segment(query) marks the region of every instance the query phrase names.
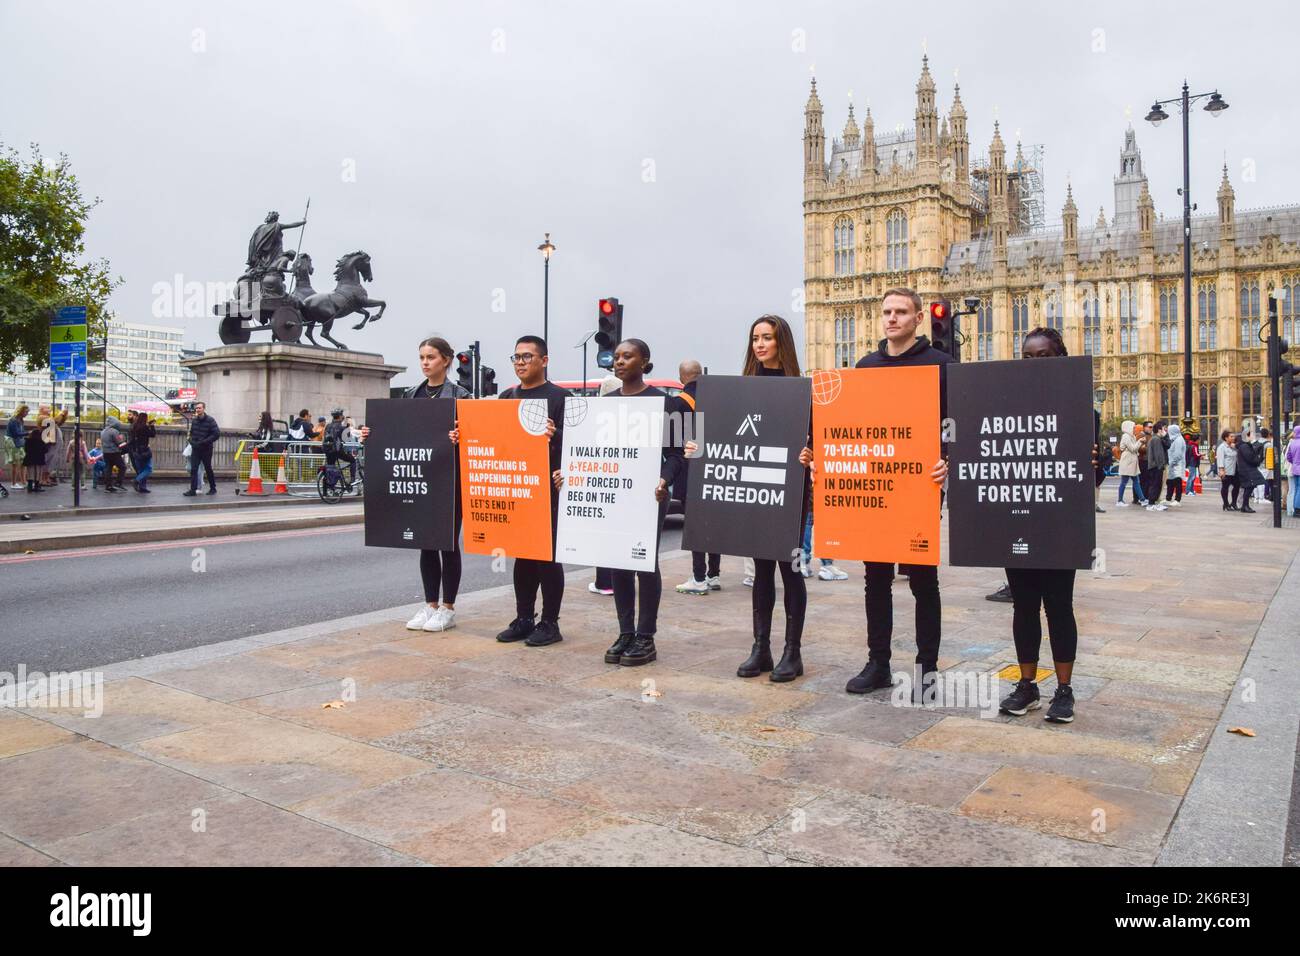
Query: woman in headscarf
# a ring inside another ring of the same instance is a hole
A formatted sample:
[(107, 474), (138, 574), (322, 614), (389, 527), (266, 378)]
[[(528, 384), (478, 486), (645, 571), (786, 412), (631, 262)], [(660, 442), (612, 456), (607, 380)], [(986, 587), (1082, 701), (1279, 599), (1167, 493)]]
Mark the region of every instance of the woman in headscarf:
[(1117, 506), (1129, 506), (1124, 499), (1125, 486), (1131, 481), (1139, 501), (1146, 509), (1151, 507), (1140, 480), (1140, 441), (1134, 435), (1135, 421), (1125, 419), (1122, 423), (1122, 433), (1119, 444), (1120, 450), (1119, 476), (1120, 480), (1117, 501)]
[(1165, 498), (1170, 506), (1180, 506), (1184, 489), (1183, 479), (1186, 462), (1187, 445), (1178, 424), (1171, 424), (1169, 428), (1170, 442), (1167, 454), (1168, 458), (1166, 488)]

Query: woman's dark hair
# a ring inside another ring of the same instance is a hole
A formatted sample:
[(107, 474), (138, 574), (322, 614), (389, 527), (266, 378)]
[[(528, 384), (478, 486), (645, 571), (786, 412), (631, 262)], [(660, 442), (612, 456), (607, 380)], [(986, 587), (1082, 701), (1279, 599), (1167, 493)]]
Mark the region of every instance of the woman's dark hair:
[(265, 430), (269, 433), (273, 432), (274, 428), (273, 420), (269, 411), (262, 411), (259, 422), (259, 430)]
[(1025, 334), (1023, 342), (1027, 342), (1030, 338), (1041, 337), (1051, 342), (1054, 354), (1058, 356), (1067, 356), (1068, 352), (1060, 332), (1050, 327), (1036, 327)]
[(427, 338), (420, 342), (417, 351), (427, 346), (432, 348), (444, 357), (449, 364), (454, 357), (454, 351), (449, 343), (443, 338), (434, 336)]
[(653, 364), (650, 360), (651, 354), (649, 346), (643, 340), (635, 338), (629, 338), (624, 340), (622, 344), (628, 344), (633, 346), (640, 354), (643, 360), (643, 367), (642, 371), (644, 375), (648, 375), (653, 369)]
[(1232, 433), (1230, 429), (1224, 429), (1221, 434), (1220, 438), (1221, 442), (1225, 442)]
[(755, 328), (761, 323), (770, 324), (775, 331), (778, 358), (784, 375), (798, 378), (801, 374), (793, 333), (789, 324), (784, 318), (773, 314), (765, 314), (756, 319), (751, 325), (747, 342), (745, 359), (742, 366), (744, 375), (758, 375), (759, 363), (753, 352), (752, 342)]
[(298, 412), (298, 418), (308, 418), (310, 413), (308, 409), (304, 408)]

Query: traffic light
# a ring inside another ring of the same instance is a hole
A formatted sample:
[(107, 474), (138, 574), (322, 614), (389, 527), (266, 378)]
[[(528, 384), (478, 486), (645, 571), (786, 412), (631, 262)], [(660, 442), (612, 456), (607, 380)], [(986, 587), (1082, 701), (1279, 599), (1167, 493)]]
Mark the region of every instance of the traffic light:
[[(1270, 341), (1269, 357), (1270, 375), (1280, 378), (1280, 404), (1283, 417), (1288, 420), (1294, 415), (1300, 395), (1300, 382), (1297, 382), (1297, 367), (1283, 358), (1290, 348), (1287, 340), (1274, 337)], [(1289, 422), (1283, 421), (1280, 425), (1284, 426)]]
[(608, 369), (613, 367), (615, 346), (622, 340), (622, 326), (623, 308), (616, 297), (607, 297), (598, 301), (598, 330), (594, 338), (597, 353), (596, 360), (598, 367)]
[(960, 351), (957, 344), (957, 316), (950, 300), (940, 299), (930, 303), (931, 343), (933, 347), (950, 355), (955, 359), (960, 360)]
[(480, 371), (480, 397), (488, 397), (498, 394), (498, 387), (495, 381), (496, 373), (493, 368), (486, 366), (481, 366)]
[(467, 350), (456, 354), (457, 372), (457, 384), (472, 394), (475, 394), (474, 383), (474, 357), (472, 351)]

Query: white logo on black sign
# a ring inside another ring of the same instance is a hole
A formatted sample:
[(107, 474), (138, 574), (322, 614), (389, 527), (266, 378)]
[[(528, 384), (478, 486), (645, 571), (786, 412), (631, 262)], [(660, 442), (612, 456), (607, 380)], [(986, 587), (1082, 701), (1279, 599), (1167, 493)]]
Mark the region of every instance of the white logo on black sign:
[(747, 416), (736, 433), (737, 436), (744, 435), (747, 431), (755, 437), (759, 437), (756, 424), (761, 419), (761, 415), (756, 414), (752, 414)]

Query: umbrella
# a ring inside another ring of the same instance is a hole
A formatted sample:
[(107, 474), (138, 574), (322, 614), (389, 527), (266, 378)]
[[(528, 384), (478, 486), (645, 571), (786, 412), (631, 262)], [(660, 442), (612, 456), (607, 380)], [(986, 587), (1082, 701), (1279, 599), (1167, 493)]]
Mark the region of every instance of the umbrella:
[(173, 410), (168, 404), (158, 401), (143, 401), (130, 404), (127, 411), (163, 414), (170, 414)]

